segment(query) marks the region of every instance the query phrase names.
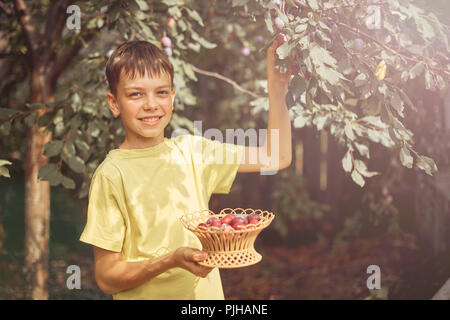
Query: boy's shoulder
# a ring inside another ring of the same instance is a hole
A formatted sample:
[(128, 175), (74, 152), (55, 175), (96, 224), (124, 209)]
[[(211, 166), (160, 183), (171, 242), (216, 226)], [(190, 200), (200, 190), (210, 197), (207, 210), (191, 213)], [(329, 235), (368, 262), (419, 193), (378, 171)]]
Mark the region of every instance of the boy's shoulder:
[(190, 146), (190, 147), (194, 146), (203, 145), (207, 145), (213, 143), (218, 144), (216, 143), (222, 142), (216, 139), (214, 140), (210, 139), (198, 134), (193, 134), (187, 133), (189, 134), (184, 134), (180, 135), (170, 138), (170, 140), (174, 143), (178, 145), (185, 146)]
[(202, 139), (202, 136), (198, 135), (194, 135), (190, 133), (185, 133), (187, 134), (181, 134), (170, 138), (171, 141), (178, 144), (187, 144), (191, 143), (195, 141), (198, 141)]
[(115, 181), (120, 180), (121, 176), (120, 171), (118, 167), (110, 157), (106, 157), (98, 166), (94, 172), (92, 179), (93, 179), (97, 176), (101, 176), (106, 178), (110, 180), (111, 181)]
[(184, 134), (173, 137), (172, 137), (168, 140), (175, 146), (179, 149), (186, 151), (192, 152), (197, 149), (199, 149), (197, 148), (203, 144), (204, 144), (205, 138), (199, 135), (195, 135), (188, 133), (190, 134)]

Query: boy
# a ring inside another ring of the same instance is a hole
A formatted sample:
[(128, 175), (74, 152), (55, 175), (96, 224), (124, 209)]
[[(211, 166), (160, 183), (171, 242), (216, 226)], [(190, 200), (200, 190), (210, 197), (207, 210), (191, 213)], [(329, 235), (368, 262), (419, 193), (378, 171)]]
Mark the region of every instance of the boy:
[[(155, 46), (145, 41), (131, 41), (123, 44), (116, 49), (107, 62), (106, 73), (110, 91), (107, 95), (109, 108), (115, 117), (120, 115), (126, 131), (126, 137), (119, 149), (111, 150), (96, 170), (91, 181), (87, 224), (79, 240), (93, 245), (94, 251), (96, 282), (101, 290), (117, 299), (224, 299), (218, 268), (208, 268), (197, 264), (207, 257), (195, 235), (183, 227), (179, 218), (185, 213), (208, 208), (209, 199), (212, 193), (228, 193), (237, 172), (257, 172), (263, 170), (279, 170), (291, 165), (291, 131), (289, 114), (285, 102), (290, 73), (281, 74), (275, 67), (276, 41), (267, 49), (269, 105), (268, 133), (265, 147), (247, 147), (213, 141), (200, 136), (184, 135), (172, 139), (164, 138), (164, 129), (168, 124), (172, 115), (175, 92), (173, 85), (173, 67), (166, 54)], [(270, 159), (271, 129), (276, 129), (279, 135), (279, 157), (267, 164), (260, 160), (249, 162), (250, 154), (264, 148)], [(226, 154), (227, 162), (216, 161)]]

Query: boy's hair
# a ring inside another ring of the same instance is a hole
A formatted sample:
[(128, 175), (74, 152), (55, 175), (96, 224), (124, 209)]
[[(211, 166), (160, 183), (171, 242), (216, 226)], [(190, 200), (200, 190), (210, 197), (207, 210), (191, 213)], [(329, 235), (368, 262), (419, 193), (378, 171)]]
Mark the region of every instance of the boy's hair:
[(106, 76), (110, 90), (116, 97), (117, 91), (117, 86), (122, 75), (126, 75), (134, 79), (137, 74), (142, 77), (147, 73), (150, 76), (159, 76), (165, 73), (169, 74), (171, 81), (171, 86), (173, 89), (173, 82), (174, 70), (173, 66), (165, 52), (154, 45), (146, 41), (130, 41), (123, 43), (118, 47), (117, 47), (109, 58), (106, 64)]

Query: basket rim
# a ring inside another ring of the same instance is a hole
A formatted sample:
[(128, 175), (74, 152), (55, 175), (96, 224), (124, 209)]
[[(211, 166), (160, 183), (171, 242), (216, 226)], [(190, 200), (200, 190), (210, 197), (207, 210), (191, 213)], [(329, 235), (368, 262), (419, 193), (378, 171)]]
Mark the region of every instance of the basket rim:
[[(199, 210), (183, 214), (180, 219), (185, 228), (195, 233), (206, 234), (233, 234), (248, 233), (257, 231), (261, 231), (270, 225), (275, 216), (273, 212), (266, 210), (249, 208), (245, 209), (238, 207), (240, 208), (223, 208), (220, 212), (216, 214), (212, 210), (208, 209)], [(215, 231), (199, 229), (197, 226), (192, 226), (186, 219), (190, 216), (200, 215), (204, 214), (204, 218), (213, 216), (214, 217), (218, 217), (225, 216), (229, 214), (246, 214), (244, 215), (254, 214), (254, 213), (267, 215), (266, 219), (257, 223), (253, 225), (255, 227), (249, 228), (245, 228), (238, 230), (233, 229), (229, 231), (224, 231), (219, 229)], [(236, 210), (244, 211), (241, 213), (236, 213)], [(234, 213), (224, 211), (230, 210)], [(247, 213), (245, 212), (251, 210), (251, 213)]]

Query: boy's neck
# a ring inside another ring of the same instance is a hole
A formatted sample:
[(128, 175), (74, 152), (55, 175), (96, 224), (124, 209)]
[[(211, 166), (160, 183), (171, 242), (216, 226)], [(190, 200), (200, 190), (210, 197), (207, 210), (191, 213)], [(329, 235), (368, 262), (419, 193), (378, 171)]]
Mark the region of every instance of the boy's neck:
[(120, 146), (119, 149), (125, 149), (129, 150), (136, 149), (143, 149), (153, 147), (157, 145), (158, 145), (164, 141), (164, 136), (161, 136), (163, 137), (148, 140), (146, 141), (137, 141), (133, 143), (130, 143), (126, 138)]

